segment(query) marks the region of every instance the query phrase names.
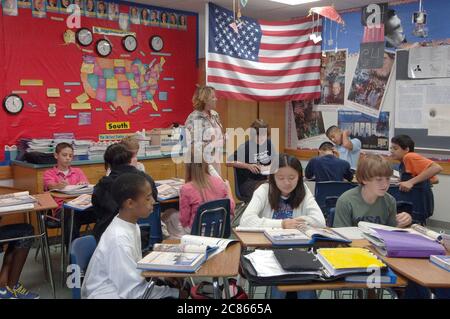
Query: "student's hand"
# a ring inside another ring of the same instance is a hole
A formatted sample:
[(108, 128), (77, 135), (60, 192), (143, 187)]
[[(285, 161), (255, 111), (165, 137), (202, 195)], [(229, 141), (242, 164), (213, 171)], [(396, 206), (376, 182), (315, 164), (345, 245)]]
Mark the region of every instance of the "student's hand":
[(253, 173), (254, 174), (258, 174), (260, 173), (260, 169), (259, 165), (255, 164), (247, 164), (247, 169)]
[(88, 183), (86, 182), (81, 182), (77, 183), (77, 185), (88, 185)]
[(408, 192), (413, 188), (414, 184), (410, 181), (399, 182), (399, 187), (400, 191), (407, 192)]
[(282, 220), (282, 228), (285, 229), (295, 229), (305, 224), (305, 221), (300, 219), (286, 219)]
[(408, 226), (412, 223), (412, 219), (411, 215), (405, 212), (403, 212), (396, 215), (397, 227), (402, 228), (404, 228)]
[(58, 182), (60, 183), (54, 184), (53, 189), (61, 189), (68, 185), (68, 182), (65, 180), (61, 180), (63, 181)]

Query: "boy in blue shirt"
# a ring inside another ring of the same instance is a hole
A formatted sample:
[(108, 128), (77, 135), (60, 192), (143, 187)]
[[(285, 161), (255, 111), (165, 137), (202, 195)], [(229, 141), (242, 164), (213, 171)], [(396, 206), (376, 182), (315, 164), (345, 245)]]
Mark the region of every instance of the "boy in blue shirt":
[(342, 181), (345, 179), (351, 182), (353, 178), (353, 173), (351, 170), (350, 165), (347, 161), (337, 158), (335, 153), (335, 149), (333, 144), (329, 142), (325, 142), (320, 145), (319, 150), (319, 156), (314, 158), (309, 161), (306, 167), (305, 172), (305, 177), (308, 179), (312, 179), (314, 178), (316, 182), (335, 181)]
[(351, 169), (355, 171), (357, 167), (361, 149), (361, 141), (355, 138), (351, 139), (349, 131), (343, 131), (339, 128), (334, 125), (327, 129), (326, 135), (332, 142), (336, 144), (336, 149), (339, 153), (339, 157), (344, 160), (350, 163)]

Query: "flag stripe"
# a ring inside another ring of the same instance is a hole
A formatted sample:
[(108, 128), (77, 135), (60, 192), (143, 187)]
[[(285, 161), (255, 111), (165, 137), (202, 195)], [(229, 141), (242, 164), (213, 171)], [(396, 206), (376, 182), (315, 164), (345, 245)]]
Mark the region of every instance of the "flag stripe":
[(211, 53), (208, 53), (208, 60), (218, 62), (229, 64), (251, 69), (255, 69), (255, 71), (264, 70), (285, 70), (301, 68), (308, 67), (320, 66), (321, 62), (320, 58), (312, 60), (302, 60), (296, 61), (292, 63), (279, 64), (273, 63), (265, 63), (243, 60), (245, 59), (237, 59), (229, 56)]
[[(273, 83), (290, 82), (319, 79), (321, 74), (318, 74), (318, 70), (312, 70), (308, 72), (300, 72), (296, 74), (291, 73), (292, 70), (282, 71), (271, 71), (278, 73), (284, 72), (284, 74), (273, 74), (273, 75), (266, 73), (262, 75), (258, 75), (250, 74), (246, 74), (242, 72), (238, 72), (234, 69), (227, 70), (220, 68), (213, 68), (210, 64), (208, 75), (214, 76), (225, 77), (232, 79), (237, 79), (245, 81), (253, 81), (257, 83)], [(238, 68), (233, 66), (230, 65), (231, 68)], [(320, 67), (318, 67), (320, 71)]]
[(285, 21), (273, 21), (261, 19), (259, 20), (258, 21), (260, 25), (269, 26), (286, 26), (294, 24), (301, 24), (308, 23), (312, 23), (312, 19), (309, 17), (304, 17), (306, 18), (301, 18), (293, 19)]
[(275, 58), (288, 57), (295, 57), (302, 56), (306, 54), (320, 53), (321, 55), (321, 48), (315, 45), (314, 46), (310, 46), (302, 48), (290, 50), (260, 50), (259, 53), (259, 57), (271, 57)]
[(279, 95), (267, 96), (263, 96), (238, 93), (220, 90), (216, 90), (216, 94), (221, 97), (231, 99), (251, 101), (275, 101), (273, 100), (280, 101), (287, 101), (306, 100), (310, 100), (320, 98), (320, 93), (308, 93), (288, 95), (278, 96)]
[(307, 35), (295, 37), (287, 37), (267, 36), (263, 35), (261, 39), (261, 43), (264, 44), (266, 43), (271, 44), (279, 44), (283, 45), (288, 44), (294, 44), (303, 42), (311, 40), (310, 39), (310, 34), (307, 34)]
[(264, 31), (281, 31), (298, 30), (302, 30), (314, 28), (314, 29), (321, 28), (321, 24), (315, 22), (313, 25), (311, 21), (306, 22), (298, 24), (292, 24), (283, 26), (279, 25), (270, 25), (260, 24), (261, 30)]
[[(275, 31), (263, 30), (263, 36), (267, 36), (286, 37), (296, 37), (308, 35), (309, 36), (314, 31), (311, 29), (306, 29), (305, 30), (301, 30), (281, 31)], [(316, 33), (318, 32), (316, 29)]]
[(268, 57), (262, 57), (258, 60), (262, 63), (289, 63), (298, 61), (315, 59), (319, 59), (321, 58), (321, 54), (319, 51), (318, 53), (314, 53), (306, 54), (299, 56), (272, 58)]
[(211, 82), (215, 88), (215, 89), (220, 90), (228, 91), (237, 93), (241, 93), (250, 95), (265, 96), (290, 95), (300, 94), (307, 93), (313, 93), (317, 92), (320, 98), (320, 85), (314, 86), (298, 87), (294, 88), (271, 90), (250, 88), (220, 83)]
[(320, 79), (291, 82), (277, 83), (257, 83), (249, 81), (245, 81), (237, 79), (232, 79), (224, 77), (214, 76), (208, 76), (208, 82), (213, 83), (217, 83), (226, 84), (248, 88), (270, 90), (289, 89), (296, 88), (300, 86), (306, 87), (307, 86), (316, 86), (320, 85)]
[(294, 68), (282, 70), (270, 70), (258, 69), (242, 67), (235, 65), (227, 63), (223, 63), (215, 61), (208, 61), (208, 68), (212, 70), (218, 69), (222, 69), (231, 71), (240, 74), (245, 74), (259, 76), (272, 76), (281, 78), (286, 76), (303, 74), (314, 73), (320, 72), (320, 65), (316, 66), (310, 66)]
[(283, 44), (263, 43), (261, 43), (260, 48), (260, 50), (290, 50), (294, 49), (307, 47), (311, 46), (315, 46), (314, 42), (311, 40), (309, 40), (309, 36), (307, 41), (293, 43)]

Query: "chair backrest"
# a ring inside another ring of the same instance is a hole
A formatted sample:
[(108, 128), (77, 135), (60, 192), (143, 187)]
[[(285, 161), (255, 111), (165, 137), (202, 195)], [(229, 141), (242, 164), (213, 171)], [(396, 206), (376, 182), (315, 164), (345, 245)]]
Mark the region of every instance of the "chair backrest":
[(327, 182), (316, 182), (315, 187), (315, 199), (325, 216), (327, 215), (326, 200), (327, 197), (331, 197), (335, 196), (338, 197), (348, 190), (349, 190), (357, 186), (358, 184), (341, 181), (331, 181)]
[[(97, 243), (94, 236), (90, 235), (77, 238), (72, 242), (70, 252), (70, 258), (71, 264), (78, 265), (78, 266), (82, 272), (86, 271), (90, 260), (96, 248)], [(76, 288), (72, 288), (72, 299), (81, 299), (81, 287)]]
[(336, 204), (339, 197), (340, 196), (327, 196), (325, 201), (326, 209), (327, 213), (325, 217), (326, 219), (326, 225), (329, 227), (333, 227), (333, 226), (335, 211)]
[(242, 182), (238, 180), (237, 168), (233, 168), (234, 174), (234, 185), (235, 193), (236, 197), (239, 201), (248, 202), (248, 199), (244, 198), (240, 192), (240, 188), (239, 186), (241, 183)]
[(404, 192), (400, 191), (399, 187), (395, 185), (391, 185), (388, 190), (388, 193), (392, 195), (396, 200), (398, 202), (408, 202), (412, 204), (412, 214), (413, 222), (421, 223), (421, 224), (425, 223), (428, 217), (432, 216), (434, 209), (434, 199), (433, 194), (431, 189), (431, 185), (429, 181), (425, 181), (417, 184), (408, 192)]
[(209, 237), (227, 238), (231, 235), (230, 218), (230, 200), (228, 199), (222, 199), (206, 202), (199, 206), (191, 228), (191, 234), (194, 235)]
[(163, 239), (162, 229), (161, 224), (161, 207), (159, 203), (156, 203), (153, 208), (153, 212), (146, 218), (139, 219), (137, 223), (141, 227), (149, 227), (149, 238), (147, 247), (142, 247), (143, 250), (147, 250), (151, 248), (155, 243), (161, 243)]

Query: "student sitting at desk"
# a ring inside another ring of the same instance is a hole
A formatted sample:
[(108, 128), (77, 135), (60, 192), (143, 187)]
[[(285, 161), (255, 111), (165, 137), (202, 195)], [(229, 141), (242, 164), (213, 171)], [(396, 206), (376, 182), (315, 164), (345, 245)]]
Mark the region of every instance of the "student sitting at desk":
[[(33, 243), (33, 239), (22, 239), (9, 242), (7, 249), (3, 258), (3, 264), (0, 270), (0, 299), (39, 299), (39, 295), (29, 291), (19, 283), (19, 279), (30, 249)], [(33, 236), (34, 234), (33, 227), (29, 224), (14, 224), (8, 225), (0, 226), (0, 240), (12, 239), (20, 237)], [(0, 252), (1, 254), (4, 243), (0, 243)]]
[(361, 148), (361, 141), (356, 138), (351, 139), (349, 131), (343, 131), (336, 126), (333, 125), (326, 130), (326, 135), (336, 146), (340, 158), (347, 161), (350, 165), (352, 170), (356, 170), (360, 154)]
[(145, 167), (142, 163), (138, 162), (137, 156), (140, 147), (139, 142), (137, 138), (133, 136), (127, 136), (121, 140), (121, 143), (133, 154), (132, 158), (131, 163), (134, 166), (139, 170), (143, 172), (145, 172)]
[[(111, 193), (119, 209), (118, 214), (113, 219), (103, 234), (90, 261), (82, 287), (82, 297), (93, 299), (97, 298), (106, 299), (137, 299), (142, 298), (146, 290), (148, 283), (142, 276), (142, 271), (137, 268), (137, 262), (142, 258), (140, 229), (136, 222), (141, 218), (145, 218), (152, 213), (155, 201), (152, 192), (152, 186), (144, 175), (133, 173), (124, 173), (115, 180), (111, 189)], [(184, 290), (180, 291), (166, 286), (154, 286), (149, 298), (156, 299), (171, 297), (176, 298), (187, 298), (188, 292)]]
[(334, 219), (334, 227), (348, 227), (357, 226), (360, 221), (364, 221), (374, 223), (403, 228), (409, 226), (412, 221), (412, 216), (405, 212), (397, 214), (396, 201), (394, 197), (387, 193), (390, 185), (390, 179), (393, 171), (389, 162), (383, 157), (379, 155), (369, 154), (360, 160), (356, 173), (356, 177), (360, 185), (343, 193), (337, 200)]
[(391, 138), (391, 154), (392, 158), (401, 161), (400, 169), (401, 173), (406, 173), (411, 174), (413, 178), (402, 182), (398, 185), (401, 191), (410, 191), (415, 184), (425, 181), (429, 179), (432, 184), (438, 183), (438, 179), (437, 175), (442, 171), (442, 167), (438, 164), (426, 158), (419, 154), (414, 152), (415, 143), (408, 135), (399, 135)]
[[(44, 191), (61, 189), (68, 185), (77, 185), (88, 184), (88, 180), (86, 176), (80, 168), (72, 167), (71, 166), (74, 154), (74, 150), (72, 145), (68, 143), (63, 142), (56, 145), (54, 156), (57, 161), (56, 166), (51, 169), (45, 171), (44, 176)], [(88, 211), (78, 214), (74, 214), (72, 238), (78, 238), (80, 234), (80, 230), (81, 226), (95, 222), (95, 217)], [(64, 202), (64, 199), (55, 197), (55, 202), (60, 206), (56, 209), (52, 213), (54, 219), (60, 219), (61, 208)], [(69, 243), (70, 231), (69, 227), (65, 227), (65, 234), (66, 246)], [(68, 225), (70, 214), (65, 214), (65, 225)]]
[[(241, 219), (240, 226), (253, 227), (262, 227), (287, 228), (294, 229), (305, 223), (315, 226), (325, 227), (325, 219), (319, 207), (309, 189), (303, 182), (302, 166), (299, 160), (292, 156), (285, 154), (280, 154), (278, 161), (278, 168), (271, 167), (272, 172), (269, 176), (268, 182), (256, 189), (250, 202), (244, 212)], [(304, 299), (316, 298), (315, 291), (297, 292), (298, 297)], [(272, 298), (284, 298), (287, 294), (281, 292), (274, 287), (272, 289)]]
[(253, 227), (296, 228), (303, 223), (308, 223), (314, 226), (325, 226), (325, 219), (311, 192), (303, 182), (302, 166), (299, 160), (292, 156), (285, 154), (280, 154), (278, 161), (278, 169), (271, 167), (272, 172), (269, 176), (268, 181), (256, 189), (250, 202), (244, 212), (241, 219), (240, 226)]
[(311, 159), (308, 163), (305, 170), (305, 177), (308, 179), (313, 179), (317, 182), (334, 181), (342, 181), (345, 179), (351, 182), (353, 178), (353, 173), (350, 168), (350, 164), (348, 162), (338, 158), (335, 153), (335, 149), (333, 144), (329, 142), (325, 142), (320, 145), (319, 150), (319, 156)]
[(235, 203), (228, 186), (221, 178), (210, 174), (208, 169), (208, 165), (204, 160), (202, 155), (201, 162), (197, 163), (194, 149), (189, 153), (190, 159), (185, 165), (185, 184), (180, 188), (179, 211), (165, 211), (162, 217), (167, 226), (168, 231), (172, 238), (181, 238), (183, 235), (191, 233), (191, 229), (199, 206), (206, 202), (226, 198), (230, 198), (230, 217), (234, 216)]
[(118, 207), (111, 192), (111, 188), (114, 181), (121, 175), (125, 173), (134, 173), (144, 176), (149, 182), (153, 189), (152, 193), (155, 200), (157, 199), (157, 191), (153, 179), (148, 175), (140, 171), (135, 166), (131, 166), (132, 154), (122, 143), (117, 143), (109, 146), (104, 153), (105, 169), (111, 168), (111, 173), (100, 180), (94, 188), (92, 199), (93, 208), (97, 219), (96, 224), (93, 231), (97, 241), (99, 241), (102, 234), (111, 222), (118, 211)]
[(237, 177), (239, 186), (239, 190), (242, 196), (247, 201), (251, 200), (252, 195), (256, 188), (267, 180), (267, 174), (264, 174), (263, 169), (268, 167), (271, 163), (272, 156), (276, 156), (270, 137), (268, 124), (263, 119), (257, 119), (250, 125), (250, 137), (248, 141), (243, 144), (234, 152), (233, 156), (227, 164), (227, 166), (234, 167), (237, 171)]

